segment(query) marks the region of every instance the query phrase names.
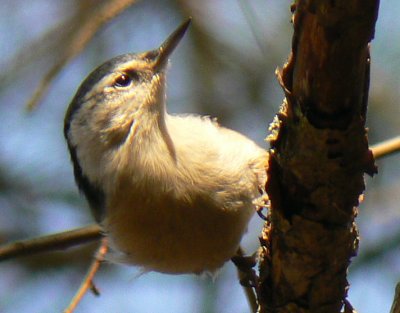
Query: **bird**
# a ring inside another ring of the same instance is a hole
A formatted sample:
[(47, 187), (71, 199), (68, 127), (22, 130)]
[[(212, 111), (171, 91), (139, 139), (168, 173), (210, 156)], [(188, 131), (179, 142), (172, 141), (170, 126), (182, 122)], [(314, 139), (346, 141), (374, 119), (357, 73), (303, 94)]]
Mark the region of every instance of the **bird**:
[(191, 274), (214, 273), (235, 255), (265, 185), (267, 152), (253, 141), (236, 131), (223, 127), (213, 118), (191, 114), (168, 114), (166, 107), (166, 75), (170, 57), (188, 29), (191, 19), (187, 19), (156, 49), (144, 52), (123, 54), (107, 61), (92, 71), (79, 87), (66, 112), (64, 123), (64, 133), (70, 154), (77, 186), (86, 198), (95, 219), (99, 223), (112, 251), (108, 259), (113, 262), (129, 264), (141, 268), (144, 272), (152, 271), (170, 274)]

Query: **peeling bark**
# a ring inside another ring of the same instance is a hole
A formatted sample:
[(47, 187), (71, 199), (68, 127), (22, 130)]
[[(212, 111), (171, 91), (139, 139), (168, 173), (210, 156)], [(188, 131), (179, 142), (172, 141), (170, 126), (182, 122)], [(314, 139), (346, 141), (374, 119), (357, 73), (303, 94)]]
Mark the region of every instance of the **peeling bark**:
[(354, 221), (361, 195), (364, 190), (364, 172), (372, 176), (376, 171), (373, 156), (368, 147), (365, 124), (368, 95), (370, 61), (368, 45), (373, 36), (380, 0), (299, 0), (292, 6), (294, 31), (291, 54), (283, 69), (277, 72), (278, 79), (285, 93), (285, 99), (280, 111), (271, 125), (270, 148), (267, 189), (271, 204), (270, 214), (261, 238), (262, 248), (260, 266), (260, 312), (340, 312), (345, 302), (348, 286), (346, 276), (351, 257), (356, 254), (358, 246), (358, 230)]

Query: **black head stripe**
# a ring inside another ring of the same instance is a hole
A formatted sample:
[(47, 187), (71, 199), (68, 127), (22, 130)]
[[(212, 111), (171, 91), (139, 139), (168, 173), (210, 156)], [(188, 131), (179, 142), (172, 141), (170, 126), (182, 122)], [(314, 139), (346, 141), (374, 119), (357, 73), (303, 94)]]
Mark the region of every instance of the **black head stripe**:
[(68, 141), (68, 133), (73, 116), (81, 107), (85, 100), (85, 97), (88, 92), (92, 91), (92, 88), (103, 78), (114, 71), (117, 65), (128, 61), (133, 59), (137, 55), (133, 54), (125, 54), (116, 57), (104, 63), (91, 72), (88, 76), (82, 83), (70, 104), (66, 113), (64, 123), (64, 136)]
[(105, 211), (105, 196), (104, 191), (100, 188), (91, 183), (87, 177), (83, 173), (78, 161), (75, 148), (68, 144), (69, 149), (71, 157), (71, 160), (73, 164), (75, 180), (77, 184), (79, 189), (85, 196), (88, 202), (91, 209), (92, 213), (95, 218), (97, 222), (101, 222), (104, 217)]
[(101, 188), (90, 182), (88, 178), (84, 175), (77, 156), (75, 147), (71, 143), (69, 139), (69, 131), (74, 114), (82, 107), (86, 100), (86, 96), (100, 80), (110, 73), (115, 69), (116, 65), (133, 59), (136, 56), (132, 54), (127, 54), (118, 56), (108, 61), (101, 65), (89, 74), (88, 76), (82, 83), (70, 104), (66, 113), (64, 124), (64, 135), (67, 141), (74, 169), (75, 180), (79, 189), (85, 196), (91, 208), (92, 213), (97, 221), (101, 221), (104, 215), (105, 205), (105, 196), (104, 192)]

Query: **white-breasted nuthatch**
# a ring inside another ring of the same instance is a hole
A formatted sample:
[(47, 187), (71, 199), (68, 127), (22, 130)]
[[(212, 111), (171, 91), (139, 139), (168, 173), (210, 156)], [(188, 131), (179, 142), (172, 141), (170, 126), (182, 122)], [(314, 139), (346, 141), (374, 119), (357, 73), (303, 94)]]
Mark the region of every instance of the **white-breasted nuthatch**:
[(105, 234), (109, 237), (111, 248), (116, 252), (112, 258), (118, 261), (140, 266), (146, 271), (155, 271), (167, 273), (191, 273), (214, 272), (235, 254), (250, 219), (255, 211), (254, 199), (258, 199), (265, 182), (266, 151), (244, 136), (236, 132), (222, 127), (210, 118), (191, 115), (171, 115), (166, 112), (166, 69), (169, 57), (183, 36), (190, 23), (189, 19), (175, 30), (158, 49), (138, 54), (126, 54), (113, 58), (97, 68), (85, 79), (71, 103), (65, 117), (64, 133), (68, 143), (77, 184), (86, 197), (96, 219), (102, 226)]

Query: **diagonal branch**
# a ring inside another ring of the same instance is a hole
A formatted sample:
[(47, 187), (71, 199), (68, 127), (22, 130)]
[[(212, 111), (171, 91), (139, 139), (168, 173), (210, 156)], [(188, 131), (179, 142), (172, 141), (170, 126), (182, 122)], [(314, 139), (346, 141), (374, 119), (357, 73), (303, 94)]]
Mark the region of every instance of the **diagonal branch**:
[(129, 6), (136, 2), (136, 0), (109, 0), (102, 5), (97, 7), (88, 14), (87, 15), (82, 23), (73, 35), (68, 42), (61, 43), (66, 47), (65, 53), (59, 56), (58, 60), (56, 60), (54, 64), (43, 77), (27, 104), (27, 109), (32, 110), (36, 107), (43, 96), (46, 93), (55, 77), (64, 67), (69, 61), (81, 52), (104, 24), (124, 11)]
[(39, 253), (47, 251), (65, 249), (69, 247), (94, 241), (101, 239), (102, 235), (100, 226), (96, 224), (95, 224), (63, 232), (30, 239), (13, 242), (2, 246), (0, 246), (0, 261), (2, 261), (17, 257)]
[(86, 293), (91, 288), (95, 294), (98, 295), (100, 294), (94, 284), (93, 280), (95, 275), (99, 269), (102, 261), (103, 261), (108, 250), (108, 243), (106, 238), (103, 238), (99, 247), (96, 255), (91, 265), (90, 266), (86, 275), (82, 282), (80, 287), (73, 298), (68, 306), (64, 311), (64, 313), (72, 313), (75, 309)]
[(400, 313), (400, 283), (398, 283), (395, 290), (395, 294), (393, 303), (391, 309), (390, 313)]
[(382, 142), (375, 145), (371, 147), (371, 150), (373, 154), (375, 159), (376, 159), (388, 156), (392, 154), (400, 151), (400, 136), (398, 136), (391, 139)]

